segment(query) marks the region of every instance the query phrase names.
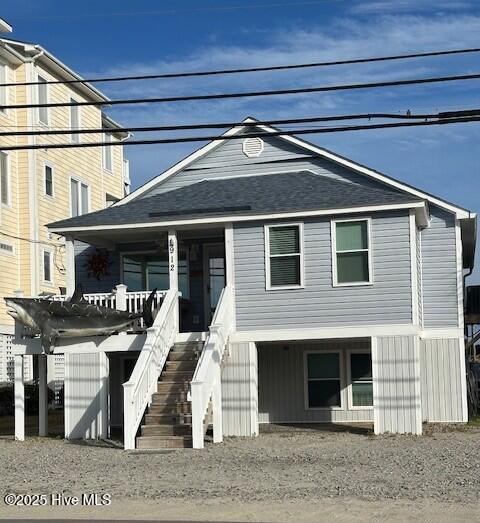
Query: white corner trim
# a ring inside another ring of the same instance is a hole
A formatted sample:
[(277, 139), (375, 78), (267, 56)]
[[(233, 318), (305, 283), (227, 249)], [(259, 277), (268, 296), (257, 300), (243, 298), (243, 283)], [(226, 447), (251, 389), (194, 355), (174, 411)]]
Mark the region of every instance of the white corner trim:
[(465, 339), (462, 331), (462, 334), (459, 338), (459, 355), (460, 369), (461, 383), (462, 405), (462, 419), (464, 422), (468, 422), (468, 416), (469, 418), (468, 409), (467, 390), (466, 377), (467, 375), (466, 370), (465, 347)]
[(420, 325), (419, 317), (418, 296), (418, 271), (416, 245), (416, 226), (417, 228), (414, 212), (410, 209), (409, 220), (410, 239), (411, 285), (411, 295), (412, 301), (411, 305), (412, 309), (412, 320), (414, 325)]
[(463, 287), (464, 283), (463, 276), (463, 246), (461, 236), (461, 231), (460, 224), (458, 219), (456, 219), (455, 224), (456, 255), (457, 283), (457, 291), (458, 313), (458, 324), (459, 328), (463, 330), (464, 326), (464, 289)]

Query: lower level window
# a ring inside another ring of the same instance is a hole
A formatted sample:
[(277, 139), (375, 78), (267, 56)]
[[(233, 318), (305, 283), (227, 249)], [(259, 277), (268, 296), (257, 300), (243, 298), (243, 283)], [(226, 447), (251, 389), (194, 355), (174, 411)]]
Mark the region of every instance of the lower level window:
[(339, 352), (313, 352), (307, 354), (307, 371), (308, 405), (309, 408), (322, 408), (341, 407), (341, 389), (340, 366), (340, 356)]
[(373, 392), (372, 369), (371, 353), (350, 353), (350, 366), (352, 406), (355, 407), (366, 407), (373, 406)]
[(47, 251), (43, 251), (43, 278), (44, 282), (51, 283), (52, 281), (52, 256), (51, 252)]

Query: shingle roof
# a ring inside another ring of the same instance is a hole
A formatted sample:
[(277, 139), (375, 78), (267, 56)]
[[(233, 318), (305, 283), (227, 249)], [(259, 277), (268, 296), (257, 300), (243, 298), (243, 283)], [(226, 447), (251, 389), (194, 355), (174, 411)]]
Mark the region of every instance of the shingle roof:
[(339, 180), (305, 171), (287, 173), (207, 180), (154, 196), (136, 199), (122, 205), (115, 206), (96, 212), (53, 223), (50, 227), (59, 228), (122, 224), (132, 224), (222, 216), (255, 215), (260, 214), (345, 208), (387, 204), (407, 203), (422, 200), (391, 188), (373, 188)]

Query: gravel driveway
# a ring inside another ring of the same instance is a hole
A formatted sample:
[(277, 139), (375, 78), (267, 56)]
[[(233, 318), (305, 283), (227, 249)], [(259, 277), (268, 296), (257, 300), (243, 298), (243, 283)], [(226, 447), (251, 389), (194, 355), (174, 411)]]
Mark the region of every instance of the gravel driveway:
[(6, 439), (0, 440), (0, 468), (3, 472), (2, 493), (42, 493), (61, 492), (78, 495), (86, 491), (110, 493), (113, 498), (174, 499), (234, 499), (241, 502), (314, 499), (335, 497), (360, 498), (364, 500), (405, 499), (426, 499), (459, 502), (477, 502), (480, 495), (480, 430), (444, 432), (435, 431), (428, 436), (374, 436), (365, 433), (327, 432), (313, 428), (279, 427), (252, 439), (231, 438), (218, 445), (209, 445), (202, 451), (190, 449), (151, 453), (128, 452), (101, 444), (69, 443), (61, 439), (29, 439), (22, 443)]

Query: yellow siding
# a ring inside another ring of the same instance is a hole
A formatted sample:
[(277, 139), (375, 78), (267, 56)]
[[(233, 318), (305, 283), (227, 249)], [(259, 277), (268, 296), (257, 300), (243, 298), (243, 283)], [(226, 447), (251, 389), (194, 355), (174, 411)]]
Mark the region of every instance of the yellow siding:
[[(62, 238), (48, 233), (47, 224), (70, 216), (70, 180), (72, 176), (87, 184), (90, 189), (89, 211), (95, 211), (105, 207), (105, 193), (119, 198), (123, 197), (122, 147), (114, 147), (112, 173), (103, 170), (102, 148), (68, 149), (57, 149), (13, 152), (9, 153), (11, 205), (1, 207), (0, 241), (14, 245), (14, 254), (0, 253), (0, 297), (10, 295), (18, 288), (27, 296), (31, 295), (32, 275), (36, 270), (38, 286), (37, 291), (58, 292), (60, 287), (65, 285), (64, 265), (65, 255)], [(0, 125), (22, 130), (33, 124), (39, 129), (36, 109), (0, 112)], [(6, 137), (0, 139), (0, 147), (9, 145), (33, 143), (71, 143), (70, 135), (30, 137)], [(72, 98), (79, 102), (88, 100), (68, 86), (57, 84), (49, 86), (49, 102), (68, 102)], [(101, 109), (96, 107), (80, 107), (80, 127), (102, 127)], [(70, 128), (70, 108), (49, 108), (49, 128)], [(8, 103), (26, 103), (30, 100), (26, 89), (30, 89), (30, 99), (36, 100), (36, 88), (19, 87), (8, 89)], [(44, 248), (54, 252), (53, 284), (43, 283), (42, 254)], [(44, 171), (46, 163), (54, 169), (54, 197), (46, 196), (44, 192)], [(9, 81), (24, 82), (27, 78), (27, 64), (9, 68)], [(6, 314), (3, 298), (0, 302), (0, 325), (12, 325), (11, 318)], [(99, 133), (80, 136), (80, 142), (95, 142), (104, 139)], [(36, 66), (35, 73), (49, 79), (61, 79)], [(34, 239), (35, 229), (39, 230), (36, 244), (29, 241)], [(35, 261), (32, 267), (31, 255)]]

